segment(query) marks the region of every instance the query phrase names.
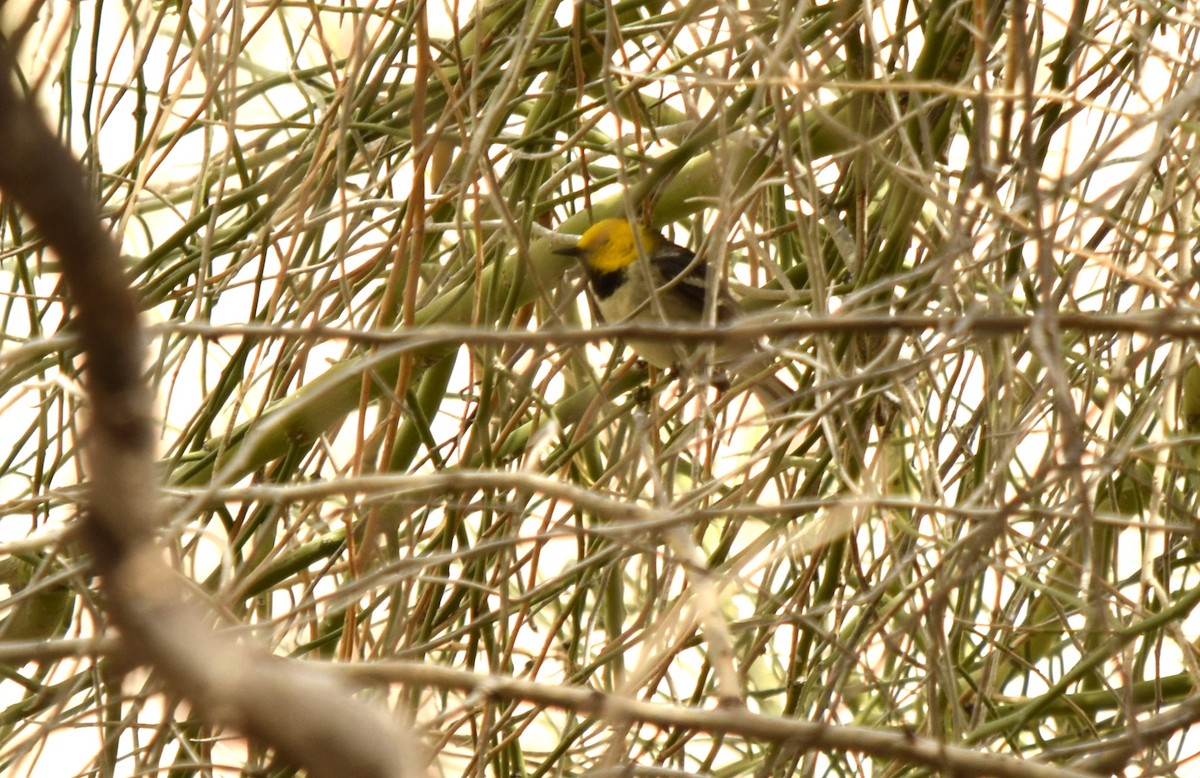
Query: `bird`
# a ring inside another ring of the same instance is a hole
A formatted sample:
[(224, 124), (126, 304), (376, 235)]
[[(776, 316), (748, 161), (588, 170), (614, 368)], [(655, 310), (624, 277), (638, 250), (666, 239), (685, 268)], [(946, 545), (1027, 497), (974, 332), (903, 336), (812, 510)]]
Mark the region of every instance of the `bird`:
[[(593, 223), (572, 246), (555, 249), (554, 253), (579, 259), (587, 274), (590, 291), (601, 316), (606, 323), (678, 324), (692, 326), (704, 324), (711, 263), (641, 223), (621, 218), (608, 218)], [(796, 392), (769, 371), (774, 357), (754, 344), (732, 340), (717, 342), (711, 351), (713, 368), (753, 379), (749, 385), (764, 405), (787, 402)], [(629, 338), (629, 344), (642, 360), (661, 369), (676, 368), (695, 373), (706, 349), (699, 343), (685, 343), (663, 336)], [(715, 316), (717, 325), (730, 324), (745, 315), (721, 278), (715, 285)]]

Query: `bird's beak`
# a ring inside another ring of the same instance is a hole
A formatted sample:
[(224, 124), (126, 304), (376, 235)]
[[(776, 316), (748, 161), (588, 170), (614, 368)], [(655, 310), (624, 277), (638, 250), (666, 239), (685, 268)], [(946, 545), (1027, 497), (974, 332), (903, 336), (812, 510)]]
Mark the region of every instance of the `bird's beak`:
[(563, 256), (572, 257), (578, 259), (583, 259), (583, 253), (578, 246), (570, 246), (566, 247), (552, 249), (552, 253)]

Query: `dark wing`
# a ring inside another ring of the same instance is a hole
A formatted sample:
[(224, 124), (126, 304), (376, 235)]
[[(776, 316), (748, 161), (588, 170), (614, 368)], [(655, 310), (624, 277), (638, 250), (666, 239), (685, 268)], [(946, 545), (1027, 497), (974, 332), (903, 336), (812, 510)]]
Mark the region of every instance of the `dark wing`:
[(690, 249), (665, 241), (661, 245), (655, 248), (652, 254), (652, 262), (665, 284), (702, 309), (705, 299), (706, 275), (706, 266), (696, 259), (696, 255)]
[[(707, 264), (697, 260), (694, 251), (664, 240), (652, 253), (651, 261), (663, 280), (664, 284), (697, 309), (697, 316), (703, 311), (706, 298)], [(717, 290), (718, 298), (717, 321), (725, 321), (736, 313), (736, 304), (721, 283)]]

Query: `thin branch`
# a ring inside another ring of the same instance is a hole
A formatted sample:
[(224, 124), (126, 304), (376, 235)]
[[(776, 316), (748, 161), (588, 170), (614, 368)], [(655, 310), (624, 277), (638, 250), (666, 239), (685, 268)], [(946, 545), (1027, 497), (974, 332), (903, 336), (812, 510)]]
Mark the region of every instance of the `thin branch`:
[(839, 726), (755, 713), (739, 708), (700, 709), (651, 703), (601, 692), (589, 688), (547, 684), (491, 674), (481, 674), (415, 662), (396, 661), (340, 666), (338, 672), (361, 683), (396, 683), (468, 692), (468, 704), (479, 704), (486, 700), (529, 703), (600, 717), (610, 721), (650, 724), (659, 727), (701, 731), (715, 735), (730, 735), (785, 744), (803, 751), (846, 751), (915, 764), (960, 775), (995, 776), (999, 778), (1085, 778), (1094, 774), (1034, 761), (944, 744), (909, 732), (893, 732), (871, 727)]
[(150, 422), (151, 397), (142, 377), (143, 351), (137, 301), (120, 266), (116, 243), (100, 223), (82, 168), (42, 121), (31, 101), (19, 97), (13, 86), (12, 49), (0, 45), (0, 167), (0, 189), (20, 205), (61, 260), (87, 361), (86, 378), (92, 419), (87, 454), (90, 484), (84, 537), (95, 560), (110, 614), (122, 632), (122, 648), (131, 658), (148, 664), (216, 721), (229, 724), (275, 747), (284, 758), (318, 776), (420, 776), (423, 762), (411, 733), (377, 708), (353, 701), (341, 682), (317, 668), (284, 661), (212, 631), (213, 614), (185, 597), (186, 589), (177, 573), (166, 566), (154, 535), (162, 519), (156, 473), (154, 425)]

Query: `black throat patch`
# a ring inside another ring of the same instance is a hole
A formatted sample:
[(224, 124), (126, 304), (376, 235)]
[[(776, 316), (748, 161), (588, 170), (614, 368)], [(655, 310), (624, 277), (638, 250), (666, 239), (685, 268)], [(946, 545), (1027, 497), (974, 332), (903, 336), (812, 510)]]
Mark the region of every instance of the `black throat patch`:
[(598, 299), (606, 299), (613, 295), (625, 280), (626, 273), (626, 269), (622, 269), (606, 273), (592, 273), (590, 279), (593, 292)]

